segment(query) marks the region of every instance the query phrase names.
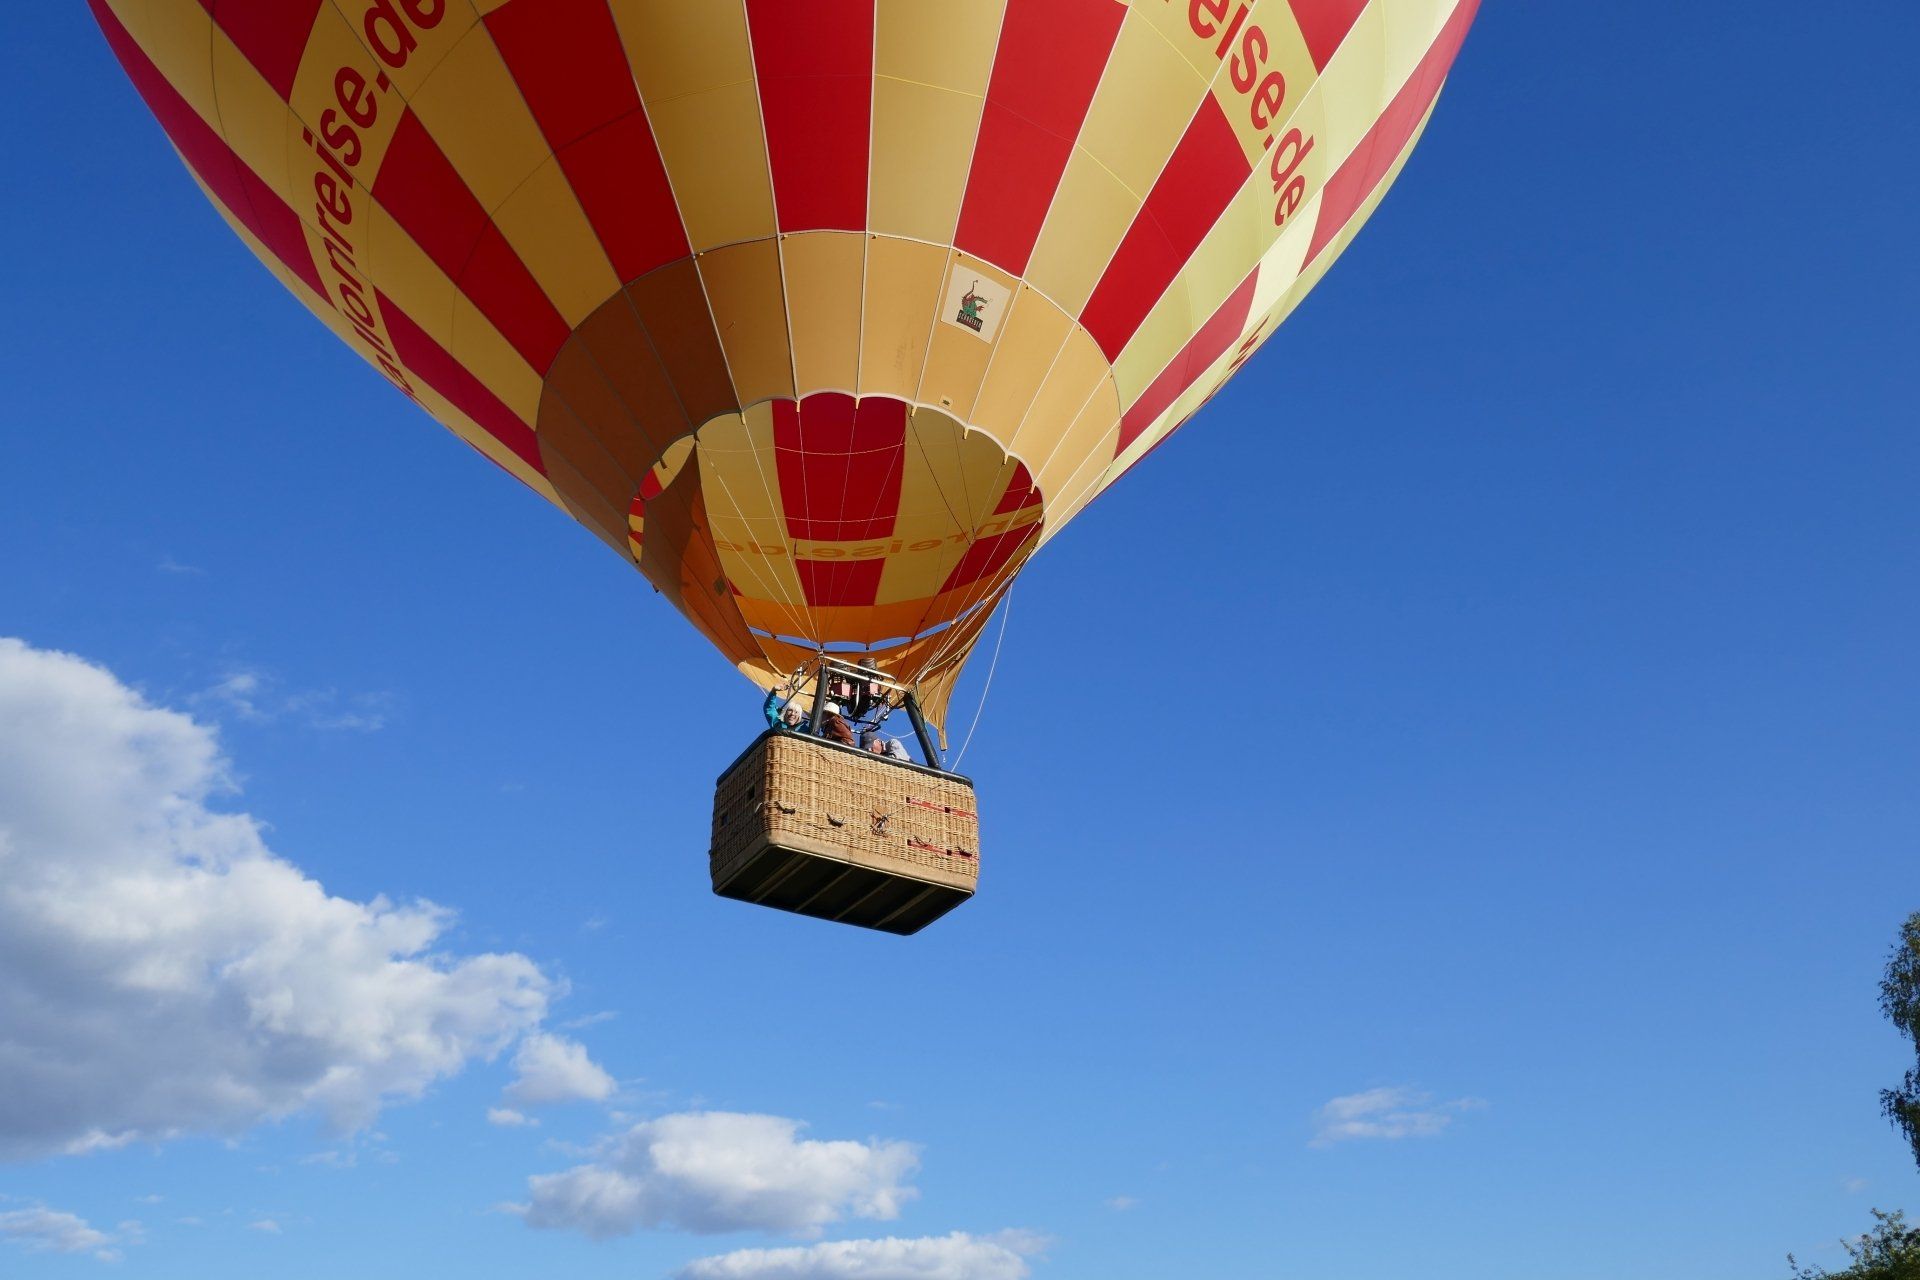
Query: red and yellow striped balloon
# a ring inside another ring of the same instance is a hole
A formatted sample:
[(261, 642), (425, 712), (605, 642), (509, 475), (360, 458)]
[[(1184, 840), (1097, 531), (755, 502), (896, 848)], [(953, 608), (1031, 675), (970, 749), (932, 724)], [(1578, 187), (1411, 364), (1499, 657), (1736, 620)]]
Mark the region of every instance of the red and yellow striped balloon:
[(1035, 548), (1196, 410), (1265, 340), (1356, 233), (1417, 141), (1478, 0), (90, 0), (114, 51), (212, 202), (279, 279), (406, 396), (630, 559), (746, 675), (770, 685), (819, 647), (870, 651), (894, 675), (919, 682), (936, 718), (994, 603)]

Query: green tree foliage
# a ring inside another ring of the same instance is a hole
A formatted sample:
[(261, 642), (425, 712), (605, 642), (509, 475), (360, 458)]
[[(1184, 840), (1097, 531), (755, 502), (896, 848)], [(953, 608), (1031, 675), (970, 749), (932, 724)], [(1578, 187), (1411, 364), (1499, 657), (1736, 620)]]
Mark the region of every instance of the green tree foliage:
[(1900, 1088), (1882, 1091), (1881, 1098), (1883, 1112), (1911, 1145), (1916, 1164), (1920, 1166), (1920, 911), (1907, 918), (1890, 957), (1880, 991), (1880, 1006), (1883, 1012), (1915, 1045), (1917, 1066), (1907, 1072)]
[(1920, 1228), (1907, 1228), (1900, 1212), (1887, 1213), (1876, 1209), (1872, 1211), (1876, 1221), (1875, 1230), (1855, 1241), (1842, 1243), (1852, 1262), (1846, 1270), (1835, 1273), (1816, 1267), (1801, 1267), (1790, 1254), (1787, 1262), (1793, 1267), (1793, 1280), (1920, 1280)]

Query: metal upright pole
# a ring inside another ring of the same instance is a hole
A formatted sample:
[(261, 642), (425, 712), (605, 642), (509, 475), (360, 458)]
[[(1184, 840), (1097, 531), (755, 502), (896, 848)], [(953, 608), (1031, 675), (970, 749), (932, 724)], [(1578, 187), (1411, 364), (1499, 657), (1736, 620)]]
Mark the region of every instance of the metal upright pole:
[(915, 695), (911, 690), (905, 694), (904, 705), (922, 750), (925, 761), (934, 768), (944, 768), (940, 753), (928, 728)]
[(810, 725), (810, 733), (818, 738), (822, 732), (827, 701), (824, 661), (817, 661), (815, 667), (815, 694)]

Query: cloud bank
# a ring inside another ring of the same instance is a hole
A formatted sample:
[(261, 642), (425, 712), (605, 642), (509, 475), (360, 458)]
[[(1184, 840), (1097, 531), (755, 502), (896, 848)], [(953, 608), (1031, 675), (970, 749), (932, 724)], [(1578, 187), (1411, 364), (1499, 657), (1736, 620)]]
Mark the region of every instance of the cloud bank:
[(1026, 1233), (1008, 1232), (985, 1238), (957, 1232), (943, 1237), (865, 1239), (777, 1249), (748, 1249), (695, 1261), (676, 1273), (676, 1280), (1024, 1280), (1031, 1273), (1026, 1259), (1039, 1251), (1045, 1241)]
[(213, 731), (185, 715), (151, 705), (104, 670), (77, 658), (0, 637), (0, 1157), (21, 1158), (200, 1133), (234, 1133), (263, 1120), (314, 1109), (348, 1131), (364, 1125), (389, 1101), (413, 1097), (478, 1057), (490, 1057), (539, 1025), (556, 990), (533, 962), (519, 954), (450, 955), (435, 949), (452, 917), (431, 903), (358, 902), (335, 896), (267, 848), (251, 816), (214, 810), (209, 801), (232, 786)]
[(77, 1215), (40, 1206), (12, 1210), (0, 1209), (0, 1239), (34, 1252), (73, 1253), (90, 1252), (104, 1261), (118, 1261), (121, 1255), (113, 1246), (117, 1237), (96, 1229)]
[(591, 1060), (584, 1046), (567, 1038), (544, 1033), (528, 1035), (521, 1041), (514, 1058), (516, 1077), (505, 1090), (506, 1099), (521, 1105), (539, 1105), (578, 1101), (603, 1101), (614, 1092), (615, 1082), (607, 1072)]
[(1352, 1140), (1398, 1140), (1408, 1138), (1437, 1136), (1449, 1128), (1460, 1113), (1485, 1107), (1485, 1102), (1471, 1097), (1436, 1103), (1429, 1094), (1405, 1087), (1384, 1087), (1334, 1098), (1315, 1112), (1312, 1146), (1325, 1147)]
[(799, 1121), (774, 1116), (694, 1111), (648, 1120), (601, 1142), (589, 1163), (529, 1179), (530, 1203), (518, 1207), (529, 1226), (577, 1230), (597, 1239), (625, 1235), (644, 1227), (672, 1226), (701, 1234), (751, 1230), (808, 1236), (845, 1217), (891, 1220), (917, 1192), (905, 1184), (920, 1164), (916, 1146), (898, 1141), (823, 1141), (799, 1138)]

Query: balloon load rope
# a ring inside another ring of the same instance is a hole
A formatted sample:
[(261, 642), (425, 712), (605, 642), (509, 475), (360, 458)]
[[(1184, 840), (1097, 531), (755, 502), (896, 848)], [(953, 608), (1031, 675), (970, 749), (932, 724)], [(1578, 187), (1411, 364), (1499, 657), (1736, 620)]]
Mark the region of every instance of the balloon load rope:
[(1001, 614), (1000, 627), (978, 704), (971, 724), (959, 750), (954, 757), (953, 768), (958, 770), (979, 724), (990, 692), (998, 661), (1005, 638), (1011, 611), (1012, 588), (1010, 583), (1000, 608)]

